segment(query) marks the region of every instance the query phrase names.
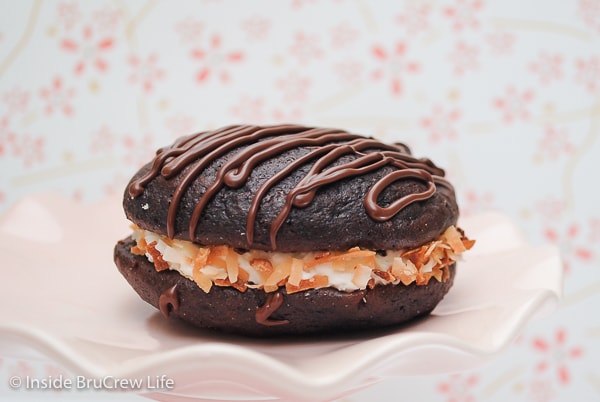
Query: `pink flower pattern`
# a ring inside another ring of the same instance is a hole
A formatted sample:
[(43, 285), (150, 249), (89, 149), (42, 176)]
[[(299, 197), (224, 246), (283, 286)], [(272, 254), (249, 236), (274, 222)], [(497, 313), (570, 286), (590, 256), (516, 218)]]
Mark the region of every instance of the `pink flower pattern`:
[(206, 82), (212, 76), (217, 76), (222, 83), (228, 83), (231, 77), (228, 66), (237, 64), (244, 59), (244, 53), (238, 50), (230, 51), (224, 51), (222, 48), (222, 40), (220, 35), (216, 34), (210, 38), (210, 42), (208, 48), (195, 48), (192, 52), (192, 58), (201, 62), (201, 66), (196, 75), (196, 82), (201, 84)]
[(8, 117), (3, 117), (5, 118), (0, 119), (0, 158), (8, 154), (8, 148), (14, 146), (14, 141), (15, 143), (16, 136), (13, 130), (10, 126), (10, 121)]
[(486, 40), (491, 49), (494, 54), (499, 55), (506, 55), (511, 53), (513, 49), (516, 42), (516, 35), (513, 33), (505, 31), (497, 31), (491, 33), (487, 35)]
[(92, 154), (103, 154), (110, 153), (114, 149), (117, 137), (109, 127), (103, 124), (98, 130), (94, 131), (92, 135), (91, 140), (90, 150)]
[(453, 51), (449, 56), (449, 61), (454, 67), (454, 71), (455, 75), (460, 76), (471, 70), (475, 70), (479, 67), (479, 63), (478, 59), (479, 55), (479, 49), (475, 46), (469, 45), (461, 41), (457, 43)]
[(165, 71), (158, 66), (158, 56), (153, 53), (144, 58), (142, 58), (134, 55), (129, 58), (129, 63), (133, 70), (129, 77), (130, 82), (135, 85), (139, 84), (144, 92), (148, 93), (152, 92), (158, 80), (159, 81), (165, 78)]
[(246, 35), (249, 40), (256, 41), (263, 41), (268, 39), (271, 28), (271, 21), (263, 17), (255, 16), (250, 18), (246, 19), (241, 22), (241, 29), (246, 32)]
[(50, 115), (57, 111), (61, 111), (65, 116), (70, 117), (74, 114), (74, 109), (71, 102), (75, 95), (75, 90), (72, 88), (66, 88), (62, 78), (56, 76), (49, 87), (45, 87), (40, 90), (40, 95), (46, 103), (45, 109), (46, 113)]
[(563, 260), (563, 265), (565, 273), (571, 273), (573, 264), (578, 263), (588, 263), (592, 261), (595, 256), (593, 251), (588, 242), (582, 240), (581, 229), (581, 225), (577, 223), (570, 223), (566, 228), (558, 230), (552, 227), (547, 227), (543, 234), (546, 240), (552, 243), (556, 244), (560, 247)]
[(595, 31), (600, 32), (600, 3), (595, 0), (578, 0), (579, 14), (585, 24)]
[(575, 148), (569, 139), (569, 133), (566, 129), (550, 126), (545, 129), (543, 138), (540, 140), (539, 147), (543, 154), (552, 160), (556, 160), (561, 154), (568, 154), (573, 152)]
[(311, 82), (309, 78), (296, 72), (291, 72), (285, 77), (278, 79), (275, 86), (282, 92), (283, 99), (290, 102), (302, 102), (308, 98), (308, 91), (311, 86)]
[(404, 7), (405, 9), (401, 14), (397, 16), (395, 20), (398, 24), (400, 26), (404, 28), (408, 34), (414, 35), (420, 32), (425, 32), (429, 30), (430, 26), (430, 18), (432, 9), (431, 5), (426, 3), (422, 4), (418, 3), (406, 3)]
[(7, 107), (7, 111), (9, 115), (13, 115), (17, 113), (23, 113), (27, 111), (30, 99), (30, 93), (18, 87), (16, 87), (11, 90), (4, 93), (2, 99)]
[(535, 402), (548, 402), (554, 400), (557, 394), (556, 386), (555, 385), (556, 381), (547, 378), (545, 379), (535, 379), (531, 381), (530, 387), (530, 391), (531, 399)]
[(461, 208), (461, 213), (465, 216), (469, 216), (474, 214), (480, 212), (486, 211), (492, 209), (494, 198), (493, 194), (488, 192), (482, 193), (478, 192), (474, 190), (470, 190), (466, 192)]
[(382, 65), (373, 71), (372, 76), (375, 80), (380, 80), (387, 77), (390, 81), (391, 92), (398, 97), (402, 94), (404, 85), (403, 79), (406, 74), (412, 74), (420, 71), (420, 66), (418, 62), (406, 58), (407, 48), (405, 43), (400, 41), (396, 43), (391, 51), (379, 45), (373, 46), (372, 53), (375, 59)]
[(14, 138), (12, 150), (12, 155), (22, 160), (22, 165), (26, 168), (30, 168), (35, 164), (44, 162), (44, 154), (45, 142), (44, 138), (38, 137), (33, 137), (27, 134), (22, 134)]
[(483, 1), (479, 0), (455, 0), (454, 5), (446, 7), (444, 10), (444, 15), (450, 20), (455, 31), (461, 31), (468, 28), (475, 29), (479, 28), (480, 24), (477, 15), (483, 7)]
[(469, 375), (467, 376), (455, 374), (450, 376), (447, 381), (440, 383), (437, 388), (439, 393), (442, 394), (447, 402), (475, 402), (476, 399), (471, 390), (478, 384), (479, 380), (476, 375)]
[(87, 26), (83, 30), (81, 41), (70, 39), (63, 39), (60, 44), (61, 48), (70, 53), (77, 54), (81, 57), (77, 62), (74, 68), (75, 75), (79, 75), (83, 73), (87, 65), (91, 64), (98, 72), (105, 73), (108, 67), (108, 63), (105, 58), (106, 51), (110, 50), (114, 44), (113, 39), (109, 37), (95, 38), (91, 27)]
[(249, 124), (262, 124), (265, 120), (265, 114), (264, 110), (265, 104), (264, 99), (260, 97), (254, 97), (242, 96), (238, 103), (232, 107), (231, 114), (235, 117), (236, 121)]
[(77, 2), (68, 3), (64, 2), (58, 3), (57, 12), (57, 24), (62, 27), (68, 31), (75, 27), (75, 26), (81, 19), (82, 15)]
[(318, 35), (305, 33), (306, 32), (297, 32), (293, 38), (293, 42), (289, 49), (290, 53), (297, 61), (299, 63), (303, 65), (307, 64), (314, 60), (317, 60), (323, 57), (324, 53), (319, 43), (320, 39)]
[(171, 134), (172, 138), (176, 138), (183, 135), (187, 135), (192, 133), (197, 132), (197, 126), (196, 119), (194, 116), (182, 114), (178, 114), (170, 117), (165, 120), (165, 125)]
[(571, 371), (569, 368), (569, 364), (572, 360), (580, 358), (583, 354), (583, 350), (581, 347), (568, 345), (566, 339), (567, 333), (562, 327), (555, 331), (554, 339), (548, 340), (542, 337), (536, 337), (532, 343), (534, 350), (542, 354), (543, 358), (539, 362), (536, 367), (537, 373), (542, 373), (550, 370), (554, 370), (556, 379), (558, 383), (564, 386), (570, 383), (572, 378)]
[(360, 62), (352, 60), (348, 60), (337, 63), (333, 66), (333, 70), (339, 81), (346, 84), (350, 84), (357, 83), (362, 81), (362, 77), (365, 69), (364, 65)]
[(122, 142), (126, 153), (123, 160), (128, 165), (138, 168), (144, 165), (153, 156), (155, 152), (153, 136), (146, 132), (142, 137), (138, 138), (128, 135), (124, 137)]
[(187, 18), (177, 23), (175, 27), (175, 30), (179, 36), (182, 43), (187, 44), (191, 44), (195, 46), (199, 46), (203, 37), (204, 29), (204, 25), (202, 21), (196, 19), (191, 17), (187, 17)]
[(94, 26), (99, 33), (108, 35), (113, 36), (116, 32), (122, 22), (124, 18), (123, 12), (120, 8), (108, 6), (105, 7), (92, 13), (92, 19)]
[(598, 88), (600, 88), (600, 57), (593, 56), (587, 60), (583, 59), (579, 59), (576, 63), (577, 73), (577, 82), (583, 85), (586, 89), (592, 93), (595, 93)]
[(535, 209), (540, 215), (541, 219), (561, 219), (565, 215), (567, 206), (564, 200), (556, 198), (547, 197), (536, 204)]
[(560, 54), (550, 54), (543, 52), (539, 55), (538, 59), (530, 64), (530, 70), (539, 77), (541, 83), (548, 84), (553, 81), (557, 81), (562, 79), (564, 75), (562, 68), (563, 58)]
[(434, 143), (438, 142), (445, 138), (449, 140), (456, 140), (458, 136), (458, 131), (455, 126), (460, 117), (460, 111), (456, 109), (444, 110), (441, 105), (435, 105), (430, 115), (421, 119), (421, 126), (429, 132), (429, 140)]
[(334, 49), (346, 48), (350, 46), (355, 43), (359, 36), (359, 31), (350, 24), (346, 22), (338, 24), (331, 29), (331, 43)]
[(507, 88), (504, 96), (496, 98), (493, 103), (494, 107), (502, 114), (503, 121), (508, 124), (512, 123), (516, 120), (527, 120), (530, 116), (528, 105), (533, 100), (533, 91), (529, 89), (519, 91), (512, 86)]

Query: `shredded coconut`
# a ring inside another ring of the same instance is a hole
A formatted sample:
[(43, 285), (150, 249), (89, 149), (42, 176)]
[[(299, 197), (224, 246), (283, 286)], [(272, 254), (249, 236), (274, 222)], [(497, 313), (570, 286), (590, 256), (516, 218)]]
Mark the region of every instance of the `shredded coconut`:
[(187, 241), (171, 239), (133, 225), (132, 237), (137, 243), (130, 249), (133, 254), (146, 256), (159, 272), (166, 269), (174, 270), (193, 281), (207, 294), (213, 286), (231, 286), (243, 292), (248, 288), (262, 289), (270, 293), (284, 286), (288, 294), (328, 286), (347, 292), (388, 284), (427, 285), (432, 278), (442, 283), (449, 278), (449, 266), (455, 262), (463, 252), (471, 248), (475, 242), (465, 237), (461, 229), (451, 226), (437, 239), (412, 250), (388, 250), (379, 254), (374, 251), (356, 247), (343, 251), (288, 253), (251, 250), (241, 253), (228, 246), (203, 246)]

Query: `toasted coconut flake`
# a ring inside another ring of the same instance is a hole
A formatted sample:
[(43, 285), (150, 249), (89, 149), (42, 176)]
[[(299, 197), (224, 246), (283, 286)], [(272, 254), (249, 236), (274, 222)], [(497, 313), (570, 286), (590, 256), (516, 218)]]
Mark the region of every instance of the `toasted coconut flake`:
[(429, 259), (425, 264), (420, 267), (416, 268), (422, 273), (427, 274), (432, 272), (434, 266), (436, 265), (434, 260)]
[(214, 285), (220, 286), (223, 287), (228, 287), (232, 286), (232, 285), (231, 281), (227, 278), (223, 279), (214, 279), (213, 281)]
[(161, 239), (164, 243), (170, 247), (174, 247), (174, 243), (173, 240), (167, 237), (162, 237)]
[(210, 252), (207, 261), (206, 265), (214, 266), (220, 268), (225, 269), (226, 271), (227, 267), (226, 259), (228, 252), (228, 247), (224, 246), (210, 246)]
[(327, 255), (316, 257), (312, 260), (305, 262), (305, 267), (310, 268), (322, 264), (326, 262), (332, 262), (344, 260), (348, 260), (360, 258), (370, 257), (374, 257), (376, 253), (375, 251), (367, 250), (362, 250), (355, 246), (346, 252), (340, 253), (333, 253), (329, 252)]
[(261, 277), (262, 281), (265, 282), (267, 278), (271, 275), (273, 271), (273, 267), (270, 261), (266, 259), (254, 259), (250, 261), (250, 265), (258, 272)]
[(243, 283), (248, 283), (250, 275), (249, 274), (246, 270), (240, 267), (238, 269), (238, 281), (240, 281)]
[(281, 281), (286, 279), (289, 277), (291, 269), (291, 258), (287, 259), (287, 260), (276, 266), (271, 274), (267, 279), (264, 284), (264, 289), (268, 292), (274, 291), (282, 284)]
[(150, 254), (152, 258), (155, 268), (158, 272), (169, 269), (169, 264), (162, 258), (162, 254), (156, 248), (157, 242), (153, 241), (146, 247), (148, 254)]
[(244, 293), (248, 288), (247, 284), (243, 282), (238, 281), (230, 285), (242, 293)]
[(424, 254), (424, 257), (429, 257), (435, 249), (436, 250), (440, 246), (441, 242), (440, 240), (436, 240), (438, 241), (431, 242), (426, 251)]
[(401, 257), (395, 257), (393, 261), (392, 268), (392, 274), (401, 281), (404, 285), (408, 285), (416, 280), (417, 275), (418, 271), (414, 264), (409, 260), (404, 261)]
[(476, 241), (474, 240), (469, 239), (465, 237), (463, 237), (462, 240), (462, 242), (466, 250), (470, 250), (474, 245)]
[(415, 280), (417, 286), (421, 286), (429, 284), (428, 283), (430, 278), (431, 278), (431, 274), (429, 273), (423, 274), (422, 272), (418, 271)]
[(441, 264), (444, 257), (445, 257), (447, 250), (450, 250), (449, 246), (448, 246), (444, 244), (440, 244), (439, 246), (432, 251), (430, 255), (430, 259), (434, 261), (437, 264)]
[(442, 282), (443, 282), (443, 278), (444, 272), (445, 267), (440, 267), (436, 265), (432, 270), (431, 274), (437, 281)]
[(289, 283), (290, 282), (286, 283), (286, 290), (288, 294), (294, 293), (310, 289), (313, 289), (328, 286), (329, 282), (328, 277), (324, 275), (316, 275), (310, 279), (301, 280), (299, 286), (294, 286)]
[(195, 282), (205, 293), (209, 293), (213, 283), (213, 281), (202, 273), (199, 269), (194, 269), (193, 272), (193, 278)]
[(136, 245), (132, 246), (130, 250), (132, 254), (137, 255), (144, 255), (147, 251), (147, 244), (145, 238), (144, 239), (143, 237), (138, 240)]
[(461, 239), (462, 237), (458, 230), (453, 226), (449, 226), (443, 234), (443, 237), (451, 247), (453, 251), (457, 253), (461, 253), (467, 250)]
[(194, 269), (200, 269), (206, 266), (207, 265), (208, 257), (210, 253), (210, 249), (208, 248), (199, 248), (197, 252), (192, 261), (192, 262)]
[(372, 271), (374, 274), (388, 282), (392, 282), (396, 279), (395, 278), (390, 272), (386, 271), (382, 271), (382, 270), (377, 269)]
[(312, 282), (315, 286), (315, 288), (320, 287), (325, 287), (329, 285), (329, 281), (327, 276), (325, 275), (316, 275), (312, 278)]
[(299, 286), (300, 282), (301, 281), (303, 272), (304, 264), (302, 260), (295, 258), (293, 258), (290, 270), (290, 274), (287, 282), (294, 286)]
[(402, 256), (411, 262), (416, 266), (419, 266), (425, 263), (425, 259), (426, 261), (425, 254), (427, 250), (427, 246), (426, 245), (420, 247), (416, 249), (410, 250), (402, 254)]
[(202, 267), (201, 271), (203, 274), (212, 280), (221, 279), (225, 279), (228, 277), (227, 273), (225, 269), (212, 266), (207, 266), (203, 268)]
[(227, 278), (223, 279), (218, 279), (214, 280), (214, 284), (217, 286), (224, 287), (232, 287), (243, 293), (248, 289), (248, 288), (247, 284), (239, 280), (233, 283)]
[(328, 257), (331, 255), (331, 252), (327, 251), (323, 251), (315, 254), (313, 258), (317, 260), (320, 259)]
[(237, 253), (232, 249), (228, 249), (226, 259), (226, 268), (229, 280), (232, 283), (236, 283), (238, 279), (239, 266), (238, 265)]
[(446, 266), (445, 266), (441, 268), (442, 272), (442, 277), (441, 282), (443, 282), (447, 281), (450, 277), (450, 271), (448, 267)]
[(364, 288), (368, 282), (371, 278), (372, 269), (368, 266), (360, 264), (354, 268), (354, 277), (353, 275), (352, 283), (359, 288)]

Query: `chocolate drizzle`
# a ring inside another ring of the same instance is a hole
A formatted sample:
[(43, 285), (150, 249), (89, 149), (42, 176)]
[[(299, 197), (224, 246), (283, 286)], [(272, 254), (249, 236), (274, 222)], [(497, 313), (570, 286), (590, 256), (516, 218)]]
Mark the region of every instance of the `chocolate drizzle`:
[[(430, 198), (436, 192), (436, 185), (441, 185), (452, 191), (452, 187), (443, 177), (445, 172), (427, 159), (415, 159), (403, 144), (384, 144), (376, 140), (336, 129), (306, 127), (294, 125), (273, 126), (231, 126), (213, 131), (200, 133), (181, 138), (169, 147), (159, 149), (148, 172), (130, 184), (129, 193), (132, 198), (140, 195), (147, 184), (160, 175), (167, 179), (173, 178), (184, 169), (188, 168), (174, 191), (167, 215), (167, 236), (174, 238), (176, 216), (182, 197), (198, 176), (216, 159), (231, 153), (217, 172), (216, 177), (204, 192), (194, 207), (188, 229), (190, 239), (194, 239), (196, 230), (203, 212), (209, 202), (223, 187), (240, 188), (245, 184), (256, 166), (272, 158), (297, 147), (306, 147), (309, 151), (263, 182), (253, 196), (247, 217), (246, 234), (248, 244), (253, 245), (256, 218), (262, 201), (271, 188), (302, 166), (312, 162), (307, 174), (287, 193), (282, 209), (270, 224), (270, 245), (275, 251), (277, 233), (286, 220), (292, 208), (302, 208), (309, 205), (320, 188), (341, 180), (370, 173), (385, 167), (394, 167), (393, 171), (380, 178), (368, 191), (363, 201), (366, 212), (374, 221), (386, 222), (409, 204)], [(378, 198), (383, 191), (395, 181), (411, 179), (423, 182), (426, 186), (426, 190), (403, 196), (386, 206), (379, 205)], [(349, 162), (339, 163), (340, 157), (353, 156)]]
[(177, 289), (177, 284), (176, 284), (162, 292), (159, 298), (159, 309), (163, 315), (168, 318), (172, 312), (177, 312), (179, 308), (179, 301)]
[(284, 295), (280, 291), (276, 291), (268, 294), (264, 305), (259, 307), (256, 311), (255, 318), (257, 323), (267, 326), (272, 326), (288, 324), (290, 322), (287, 320), (276, 320), (270, 319), (271, 315), (273, 314), (280, 308), (284, 301)]

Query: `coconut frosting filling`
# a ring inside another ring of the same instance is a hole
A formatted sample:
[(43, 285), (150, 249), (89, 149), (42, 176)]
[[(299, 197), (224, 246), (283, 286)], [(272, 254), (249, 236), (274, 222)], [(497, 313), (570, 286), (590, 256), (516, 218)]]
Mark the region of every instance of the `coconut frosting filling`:
[(137, 244), (130, 249), (133, 254), (145, 256), (160, 271), (170, 269), (193, 281), (207, 294), (213, 286), (231, 286), (243, 292), (250, 288), (273, 292), (284, 286), (288, 294), (314, 288), (329, 287), (348, 292), (380, 285), (397, 284), (409, 285), (414, 283), (418, 286), (426, 285), (433, 279), (444, 283), (450, 276), (449, 268), (463, 252), (473, 247), (474, 241), (467, 238), (462, 231), (454, 226), (449, 226), (440, 237), (415, 249), (376, 251), (355, 247), (345, 251), (325, 251), (294, 253), (273, 252), (258, 250), (238, 251), (228, 246), (204, 246), (188, 241), (174, 239), (134, 226), (132, 237)]

